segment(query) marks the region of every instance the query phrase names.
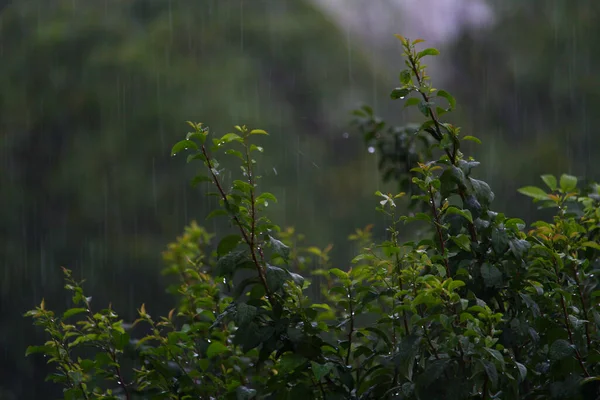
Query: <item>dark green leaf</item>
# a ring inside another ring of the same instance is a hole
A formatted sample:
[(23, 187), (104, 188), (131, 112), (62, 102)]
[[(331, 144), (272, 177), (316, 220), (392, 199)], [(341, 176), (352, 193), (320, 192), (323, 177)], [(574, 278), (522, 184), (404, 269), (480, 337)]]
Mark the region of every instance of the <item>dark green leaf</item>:
[(272, 292), (276, 292), (282, 287), (285, 282), (291, 278), (288, 272), (281, 268), (274, 266), (268, 265), (266, 271), (266, 276), (267, 284), (269, 288)]
[(311, 369), (316, 380), (318, 382), (324, 377), (328, 374), (330, 373), (333, 368), (333, 365), (329, 363), (323, 364), (319, 364), (315, 362), (311, 361)]
[(443, 90), (439, 90), (437, 93), (437, 97), (438, 96), (445, 98), (448, 102), (451, 109), (454, 109), (456, 106), (456, 101), (454, 97), (447, 92)]
[(236, 390), (236, 400), (250, 400), (254, 398), (255, 398), (257, 391), (254, 389), (249, 388), (245, 386), (238, 386)]
[(401, 99), (408, 95), (410, 93), (410, 89), (406, 88), (396, 88), (394, 89), (393, 89), (390, 95), (391, 99), (395, 100), (397, 99)]
[(483, 263), (480, 269), (482, 277), (486, 286), (489, 287), (499, 287), (503, 284), (502, 274), (500, 270), (495, 266), (491, 265), (488, 263)]
[(177, 154), (182, 150), (187, 149), (191, 149), (198, 150), (198, 147), (196, 143), (190, 140), (182, 140), (174, 145), (171, 151), (171, 155), (174, 156)]
[(282, 242), (276, 239), (269, 235), (268, 237), (269, 239), (270, 244), (274, 252), (280, 256), (287, 262), (289, 261), (289, 256), (290, 250), (288, 246), (287, 246)]
[(241, 240), (241, 236), (237, 234), (233, 234), (224, 237), (219, 243), (217, 249), (217, 253), (219, 256), (223, 256), (231, 251), (237, 247)]
[[(484, 369), (492, 385), (492, 388), (496, 388), (498, 383), (498, 373), (495, 364), (487, 360), (483, 360)], [(486, 396), (487, 398), (487, 394), (483, 394)]]
[(257, 307), (252, 306), (245, 303), (236, 303), (236, 309), (235, 320), (237, 325), (242, 328), (252, 322), (258, 313)]
[(559, 361), (565, 358), (572, 356), (574, 353), (574, 347), (567, 340), (559, 339), (552, 343), (550, 347), (548, 357), (549, 355), (550, 360), (555, 361)]
[(468, 221), (472, 223), (473, 219), (470, 211), (468, 210), (462, 210), (455, 206), (450, 206), (446, 209), (445, 213), (449, 215), (455, 214), (463, 217)]

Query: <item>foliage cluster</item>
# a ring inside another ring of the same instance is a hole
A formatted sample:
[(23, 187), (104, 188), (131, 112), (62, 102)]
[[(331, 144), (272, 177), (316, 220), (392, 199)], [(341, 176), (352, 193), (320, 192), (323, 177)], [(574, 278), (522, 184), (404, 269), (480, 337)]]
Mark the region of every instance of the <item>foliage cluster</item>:
[[(49, 379), (65, 386), (65, 398), (248, 399), (548, 399), (579, 399), (600, 396), (600, 294), (598, 276), (600, 265), (600, 187), (578, 188), (576, 176), (542, 176), (547, 189), (530, 186), (519, 191), (555, 213), (551, 221), (538, 221), (527, 228), (525, 222), (491, 210), (494, 194), (487, 183), (472, 176), (479, 162), (463, 154), (464, 143), (480, 141), (442, 119), (457, 106), (451, 94), (432, 86), (422, 59), (439, 54), (435, 48), (415, 49), (422, 40), (410, 41), (400, 36), (406, 68), (399, 75), (400, 86), (391, 91), (392, 99), (404, 100), (405, 107), (416, 107), (426, 119), (421, 125), (402, 129), (388, 128), (367, 106), (355, 112), (366, 140), (380, 151), (382, 173), (402, 186), (400, 193), (378, 193), (379, 209), (388, 223), (386, 241), (375, 243), (369, 227), (350, 236), (362, 249), (346, 270), (329, 265), (328, 249), (300, 246), (301, 238), (291, 230), (283, 231), (266, 216), (266, 207), (277, 200), (273, 194), (259, 191), (255, 156), (264, 150), (255, 140), (267, 132), (242, 126), (219, 138), (211, 138), (208, 127), (191, 122), (192, 131), (172, 148), (173, 155), (189, 150), (188, 163), (203, 163), (205, 172), (194, 178), (195, 185), (206, 181), (221, 205), (208, 217), (226, 217), (235, 231), (212, 246), (212, 236), (195, 223), (163, 254), (168, 265), (165, 272), (178, 278), (171, 291), (178, 296), (178, 305), (166, 316), (154, 318), (142, 304), (135, 322), (128, 326), (110, 308), (92, 312), (90, 297), (66, 269), (66, 289), (73, 292), (74, 307), (59, 315), (42, 305), (27, 313), (50, 337), (45, 344), (28, 348), (28, 353), (42, 352), (58, 369)], [(240, 171), (224, 170), (216, 155), (237, 160)], [(407, 225), (418, 232), (412, 241), (400, 243), (401, 229)], [(413, 212), (405, 216), (398, 212), (400, 202), (412, 202)]]

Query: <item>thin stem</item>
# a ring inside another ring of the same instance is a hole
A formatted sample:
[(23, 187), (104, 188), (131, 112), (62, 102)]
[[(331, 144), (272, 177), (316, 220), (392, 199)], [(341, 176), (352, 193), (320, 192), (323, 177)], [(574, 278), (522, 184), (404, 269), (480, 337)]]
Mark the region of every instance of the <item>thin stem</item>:
[(488, 392), (487, 386), (488, 386), (489, 379), (486, 373), (485, 375), (482, 390), (482, 400), (484, 400), (487, 398)]
[[(563, 312), (564, 321), (568, 336), (570, 342), (575, 352), (576, 357), (581, 367), (583, 372), (586, 377), (590, 377), (590, 375), (586, 368), (581, 355), (575, 344), (570, 325), (568, 313), (565, 300), (562, 294), (560, 296), (562, 312)], [(560, 284), (558, 267), (556, 261), (554, 263), (554, 267), (557, 283)]]
[(585, 298), (583, 293), (578, 275), (578, 270), (575, 264), (573, 266), (573, 273), (574, 279), (576, 283), (584, 317), (585, 320), (588, 321), (585, 325), (585, 331), (587, 346), (589, 350), (591, 347), (591, 339), (589, 329), (589, 322), (587, 304), (586, 306)]
[[(268, 286), (265, 273), (256, 255), (256, 252), (254, 244), (254, 235), (250, 238), (238, 216), (232, 213), (232, 216), (242, 235), (245, 242), (249, 246), (252, 260), (255, 266), (262, 284), (265, 289), (268, 301), (270, 302), (272, 306), (275, 306), (275, 302)], [(213, 165), (211, 159), (206, 150), (205, 144), (201, 149), (214, 182), (228, 211), (230, 208), (226, 194), (219, 180), (213, 170)], [(251, 231), (254, 232), (254, 218), (252, 218), (252, 223), (253, 223)], [(252, 208), (254, 208), (254, 202), (252, 202)]]
[(447, 276), (449, 278), (451, 277), (450, 273), (450, 269), (448, 263), (445, 252), (445, 243), (442, 232), (441, 227), (442, 226), (437, 208), (436, 208), (432, 185), (430, 183), (429, 188), (430, 202), (432, 211), (434, 218), (434, 222), (440, 244), (440, 248), (442, 253), (445, 267)]
[(350, 288), (347, 289), (348, 293), (349, 304), (350, 318), (350, 326), (348, 334), (348, 352), (347, 352), (345, 361), (346, 365), (349, 365), (350, 355), (351, 353), (352, 337), (354, 330), (354, 313)]
[(586, 377), (590, 377), (590, 375), (586, 368), (582, 358), (574, 342), (571, 329), (569, 324), (567, 308), (565, 302), (564, 298), (561, 294), (560, 300), (561, 298), (561, 305), (563, 313), (565, 324), (567, 330), (569, 341), (574, 348), (576, 357)]
[[(434, 110), (429, 105), (430, 97), (425, 93), (420, 90), (423, 82), (423, 78), (419, 73), (415, 56), (414, 51), (408, 51), (408, 59), (418, 84), (419, 88), (418, 90), (424, 100), (428, 105), (426, 106), (430, 117), (434, 124), (436, 130), (431, 134), (436, 140), (441, 141), (443, 137), (441, 129), (441, 123)], [(445, 151), (449, 158), (452, 165), (456, 166), (457, 162), (457, 149), (456, 144), (453, 143), (453, 148), (452, 152), (446, 148)], [(474, 224), (469, 222), (468, 227), (472, 242), (477, 242), (477, 233)], [(466, 195), (463, 189), (458, 185), (458, 193), (464, 205), (466, 202)]]

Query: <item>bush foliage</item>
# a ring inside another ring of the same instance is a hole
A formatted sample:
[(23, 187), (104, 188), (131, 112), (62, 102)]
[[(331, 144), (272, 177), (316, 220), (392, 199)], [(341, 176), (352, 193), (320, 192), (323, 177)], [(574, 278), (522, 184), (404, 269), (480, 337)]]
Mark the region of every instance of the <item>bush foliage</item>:
[[(233, 231), (219, 240), (194, 223), (164, 252), (165, 274), (177, 279), (169, 290), (177, 297), (176, 307), (166, 316), (154, 317), (142, 304), (137, 321), (127, 325), (110, 307), (96, 312), (81, 283), (65, 268), (66, 289), (73, 293), (73, 307), (59, 315), (43, 304), (26, 314), (45, 330), (49, 340), (41, 346), (30, 346), (26, 354), (43, 353), (57, 370), (48, 378), (64, 386), (65, 399), (435, 399), (585, 399), (600, 396), (600, 319), (598, 270), (600, 266), (600, 186), (578, 188), (576, 176), (542, 176), (546, 189), (530, 186), (519, 191), (555, 213), (549, 221), (538, 221), (527, 227), (525, 221), (491, 210), (494, 194), (487, 183), (472, 176), (479, 162), (463, 153), (469, 142), (480, 143), (476, 137), (462, 135), (459, 128), (443, 120), (457, 106), (449, 93), (432, 87), (422, 58), (439, 54), (435, 48), (416, 49), (421, 40), (410, 41), (400, 36), (406, 68), (399, 75), (400, 86), (391, 91), (391, 99), (404, 100), (404, 107), (417, 107), (426, 119), (422, 124), (400, 128), (387, 126), (368, 106), (356, 111), (358, 127), (370, 147), (378, 151), (383, 178), (398, 182), (399, 193), (377, 193), (378, 208), (388, 223), (386, 240), (376, 243), (368, 226), (349, 237), (362, 249), (346, 269), (332, 266), (326, 249), (302, 245), (304, 238), (290, 229), (283, 230), (267, 218), (266, 207), (277, 200), (273, 194), (260, 191), (255, 156), (264, 151), (258, 142), (265, 131), (236, 125), (236, 131), (215, 139), (202, 123), (189, 123), (192, 131), (172, 148), (172, 155), (188, 151), (188, 163), (202, 163), (206, 172), (198, 175), (192, 183), (208, 185), (221, 205), (207, 216), (227, 218)], [(225, 169), (216, 157), (235, 160), (241, 169)], [(415, 232), (411, 241), (402, 243), (399, 236), (407, 229)], [(410, 212), (405, 216), (398, 210), (406, 204)]]

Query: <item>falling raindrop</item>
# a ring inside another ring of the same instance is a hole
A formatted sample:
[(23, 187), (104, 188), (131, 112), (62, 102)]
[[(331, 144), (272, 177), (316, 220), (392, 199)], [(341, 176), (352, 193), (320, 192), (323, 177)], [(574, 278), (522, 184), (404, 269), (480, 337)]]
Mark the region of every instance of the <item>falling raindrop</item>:
[(375, 148), (373, 146), (369, 146), (368, 148), (368, 152), (372, 154), (375, 152)]
[(349, 138), (349, 134), (348, 132), (344, 132), (342, 135), (342, 136), (344, 139), (348, 139)]

